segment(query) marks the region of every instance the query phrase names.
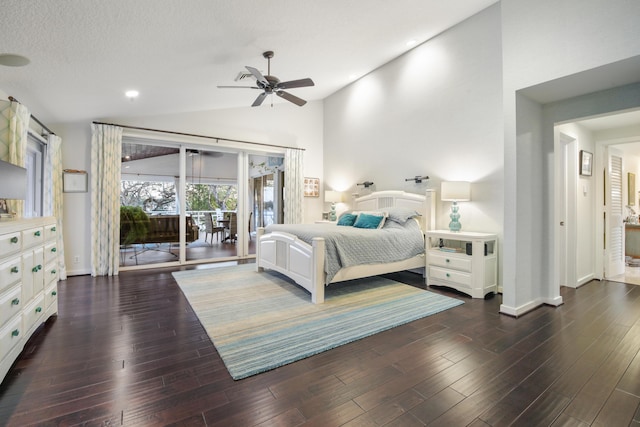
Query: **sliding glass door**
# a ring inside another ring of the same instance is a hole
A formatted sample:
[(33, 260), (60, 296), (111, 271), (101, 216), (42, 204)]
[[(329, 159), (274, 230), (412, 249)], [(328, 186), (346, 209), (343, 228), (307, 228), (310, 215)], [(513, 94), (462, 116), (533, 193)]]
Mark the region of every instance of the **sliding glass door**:
[(201, 145), (173, 143), (169, 141), (143, 141), (124, 138), (121, 163), (121, 211), (120, 266), (125, 269), (151, 265), (155, 266), (236, 259), (255, 256), (255, 235), (258, 227), (283, 222), (284, 175), (283, 156), (248, 153), (238, 150)]

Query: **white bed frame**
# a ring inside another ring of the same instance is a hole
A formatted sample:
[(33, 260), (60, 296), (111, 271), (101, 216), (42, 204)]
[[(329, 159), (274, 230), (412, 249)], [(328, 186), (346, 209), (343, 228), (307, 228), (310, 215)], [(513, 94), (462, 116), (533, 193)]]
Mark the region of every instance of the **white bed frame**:
[[(265, 269), (271, 269), (285, 275), (310, 292), (312, 302), (318, 304), (324, 302), (325, 275), (324, 269), (325, 243), (323, 238), (314, 238), (311, 245), (300, 240), (294, 235), (284, 232), (277, 231), (266, 234), (264, 228), (260, 227), (257, 231), (256, 267), (259, 272)], [(380, 209), (391, 207), (402, 207), (417, 210), (422, 216), (418, 218), (423, 231), (435, 229), (435, 190), (427, 190), (425, 195), (395, 191), (380, 191), (355, 199), (353, 209), (358, 211)], [(341, 269), (330, 282), (332, 283), (417, 268), (425, 268), (425, 253), (406, 260), (382, 264), (371, 264), (348, 267)]]

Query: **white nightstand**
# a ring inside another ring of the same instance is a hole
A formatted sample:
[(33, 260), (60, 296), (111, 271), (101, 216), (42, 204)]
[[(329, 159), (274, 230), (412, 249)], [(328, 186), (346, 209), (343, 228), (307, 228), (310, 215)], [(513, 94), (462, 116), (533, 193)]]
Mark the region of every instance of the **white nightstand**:
[(444, 286), (452, 288), (476, 298), (483, 298), (487, 293), (497, 293), (497, 235), (493, 234), (474, 232), (453, 232), (446, 230), (435, 230), (425, 232), (426, 250), (426, 285)]

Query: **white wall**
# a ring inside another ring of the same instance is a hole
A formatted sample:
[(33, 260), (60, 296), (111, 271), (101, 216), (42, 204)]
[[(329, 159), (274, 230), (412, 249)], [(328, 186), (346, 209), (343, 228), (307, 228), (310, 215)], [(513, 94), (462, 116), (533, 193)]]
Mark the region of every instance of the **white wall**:
[[(310, 102), (303, 107), (284, 104), (275, 104), (273, 108), (269, 107), (206, 111), (160, 116), (132, 118), (117, 117), (97, 119), (97, 121), (219, 137), (304, 148), (304, 161), (305, 175), (322, 178), (323, 102)], [(91, 235), (90, 230), (90, 193), (65, 193), (64, 200), (65, 253), (68, 275), (90, 274)], [(55, 126), (54, 130), (63, 138), (63, 167), (90, 171), (90, 148), (91, 134), (90, 123), (69, 123)], [(304, 215), (305, 223), (321, 218), (322, 200), (314, 198), (305, 198)], [(215, 146), (215, 140), (207, 143)], [(74, 257), (78, 257), (78, 262), (74, 262)]]
[[(376, 190), (402, 189), (406, 191), (421, 192), (427, 187), (439, 190), (441, 180), (462, 180), (472, 182), (472, 201), (460, 205), (462, 229), (502, 233), (503, 180), (500, 23), (500, 7), (492, 7), (421, 45), (399, 58), (374, 71), (340, 91), (325, 99), (324, 119), (324, 168), (325, 182), (329, 188), (354, 192), (363, 192), (356, 184), (368, 179), (376, 184)], [(448, 228), (450, 203), (440, 203), (437, 222), (438, 228)], [(405, 183), (406, 178), (425, 174), (431, 177), (426, 184)]]
[[(545, 108), (542, 122), (538, 113), (521, 114), (517, 108), (518, 90), (545, 83), (562, 77), (576, 75), (565, 84), (575, 86), (584, 93), (589, 93), (589, 80), (581, 78), (580, 72), (640, 55), (640, 41), (637, 30), (637, 23), (640, 16), (640, 2), (620, 1), (606, 2), (573, 0), (545, 1), (514, 0), (501, 3), (502, 15), (503, 77), (503, 97), (505, 125), (505, 203), (504, 256), (502, 260), (504, 288), (502, 311), (516, 316), (541, 303), (556, 304), (562, 302), (553, 275), (554, 267), (553, 202), (547, 191), (553, 187), (553, 166), (548, 163), (553, 160), (553, 125), (559, 117)], [(519, 146), (521, 129), (527, 131), (541, 123), (541, 128), (532, 142), (536, 147), (535, 157), (542, 159), (541, 163), (521, 172), (519, 160), (523, 147)], [(608, 97), (602, 104), (588, 105), (586, 99), (562, 106), (577, 115), (581, 111), (611, 111), (617, 108), (615, 99)], [(540, 222), (540, 232), (522, 233), (523, 225)], [(517, 249), (531, 247), (532, 258), (521, 256)], [(539, 279), (526, 273), (531, 269), (542, 272)], [(616, 86), (616, 76), (611, 76), (609, 86)], [(530, 202), (543, 210), (528, 210)], [(523, 182), (534, 183), (528, 187)]]

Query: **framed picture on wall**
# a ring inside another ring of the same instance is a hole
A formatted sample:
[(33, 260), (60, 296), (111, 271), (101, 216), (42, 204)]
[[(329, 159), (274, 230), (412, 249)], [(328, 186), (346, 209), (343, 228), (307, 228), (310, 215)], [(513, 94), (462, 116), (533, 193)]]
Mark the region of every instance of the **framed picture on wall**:
[(319, 178), (311, 178), (305, 177), (304, 180), (304, 197), (319, 197)]
[(580, 175), (587, 176), (591, 176), (592, 172), (593, 154), (587, 151), (581, 150), (580, 153)]

